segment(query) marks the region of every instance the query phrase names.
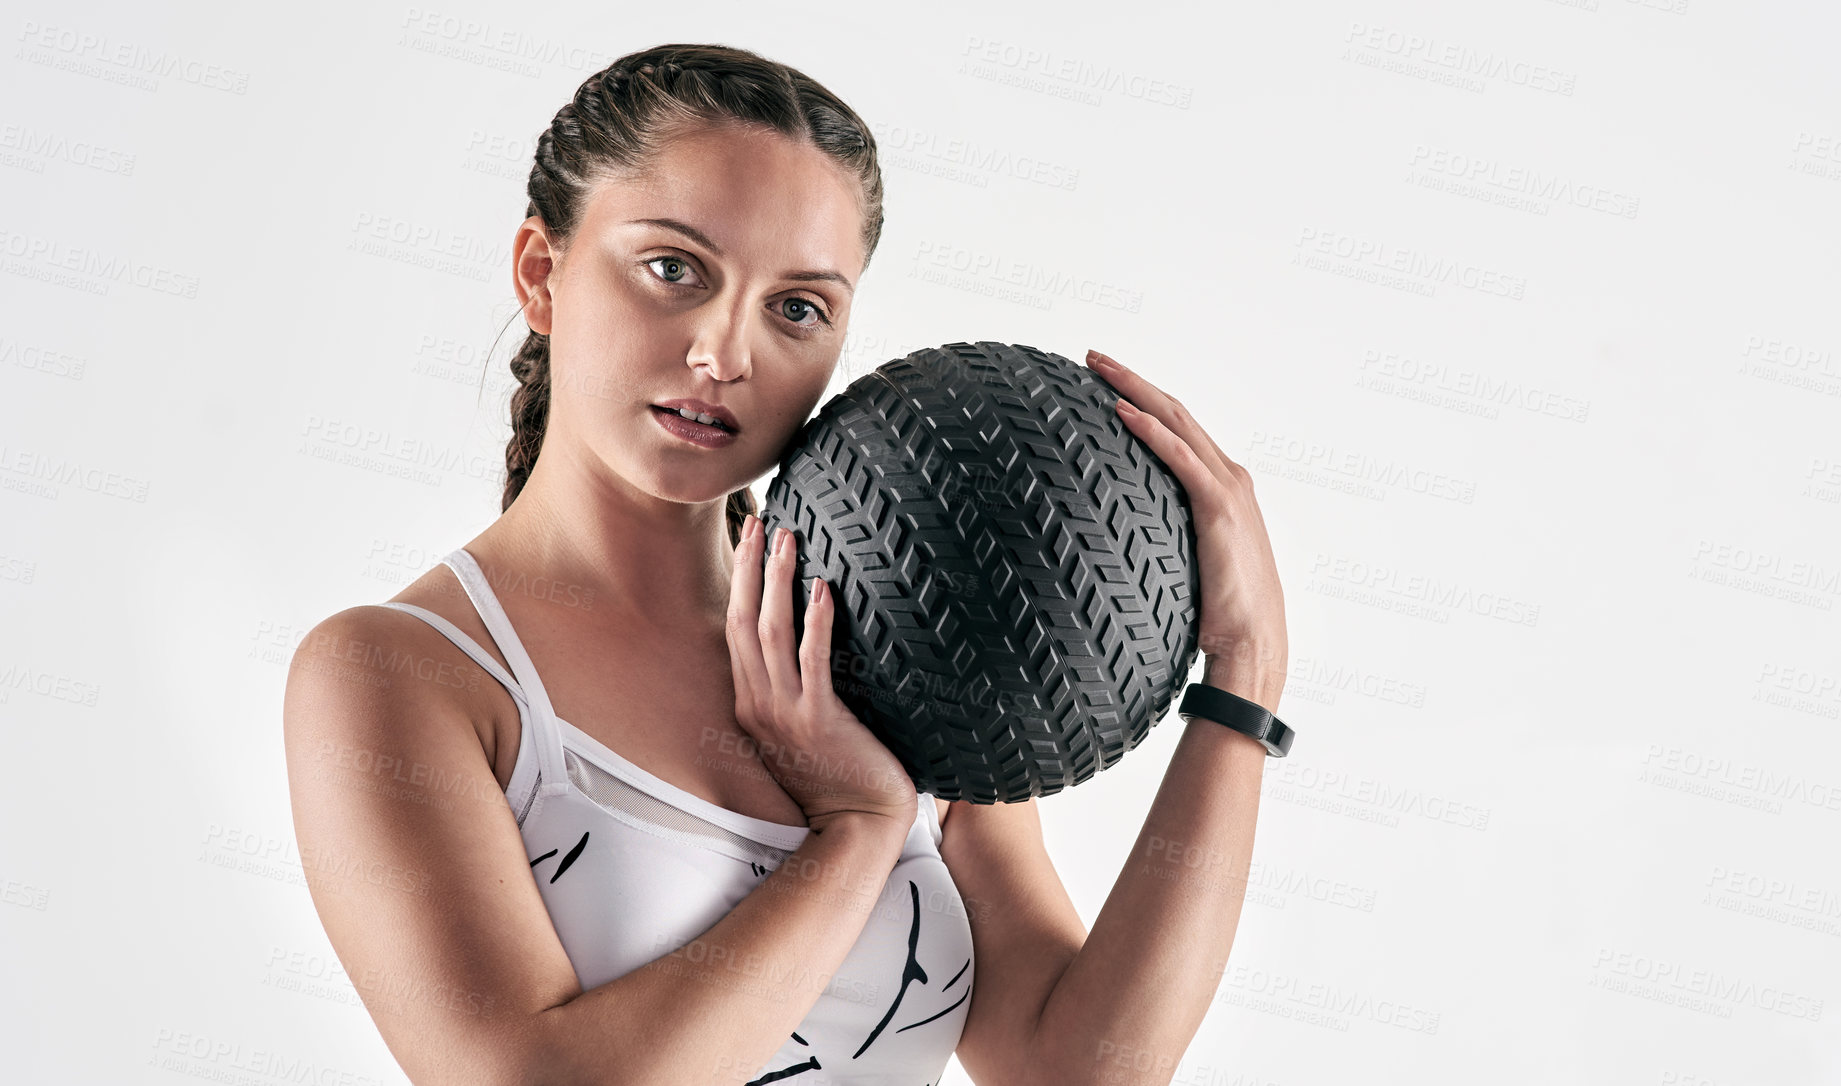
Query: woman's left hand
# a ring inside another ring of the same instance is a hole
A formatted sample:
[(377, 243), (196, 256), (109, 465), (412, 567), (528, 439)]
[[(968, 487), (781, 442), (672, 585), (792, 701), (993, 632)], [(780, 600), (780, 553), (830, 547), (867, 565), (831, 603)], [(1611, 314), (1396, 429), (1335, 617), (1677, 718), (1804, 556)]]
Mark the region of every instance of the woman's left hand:
[(1209, 674), (1223, 667), (1245, 685), (1276, 701), (1278, 685), (1282, 685), (1288, 652), (1283, 596), (1269, 538), (1247, 469), (1225, 455), (1179, 401), (1103, 353), (1088, 351), (1087, 365), (1121, 394), (1116, 410), (1130, 431), (1146, 443), (1184, 486), (1195, 527), (1200, 566), (1199, 642)]

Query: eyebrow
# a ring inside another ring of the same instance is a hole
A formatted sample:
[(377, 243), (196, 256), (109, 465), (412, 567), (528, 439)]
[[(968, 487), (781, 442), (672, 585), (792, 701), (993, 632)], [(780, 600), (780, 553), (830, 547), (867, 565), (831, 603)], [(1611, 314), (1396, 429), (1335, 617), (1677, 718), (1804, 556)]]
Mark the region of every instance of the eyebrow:
[[(721, 247), (696, 227), (677, 219), (666, 217), (653, 217), (628, 220), (628, 224), (637, 224), (657, 226), (680, 233), (710, 250), (719, 257), (726, 255)], [(782, 277), (800, 282), (829, 281), (841, 284), (848, 291), (854, 295), (854, 285), (844, 276), (836, 271), (824, 270), (805, 270), (787, 273)]]

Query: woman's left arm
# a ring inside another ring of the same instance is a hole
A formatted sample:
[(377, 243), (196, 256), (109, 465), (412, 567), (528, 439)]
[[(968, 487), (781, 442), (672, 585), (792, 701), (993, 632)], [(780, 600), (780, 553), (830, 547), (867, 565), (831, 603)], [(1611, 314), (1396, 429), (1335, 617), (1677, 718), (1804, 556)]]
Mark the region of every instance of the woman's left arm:
[[(1220, 986), (1241, 913), (1254, 838), (1263, 763), (1268, 753), (1256, 740), (1202, 718), (1185, 728), (1127, 861), (1085, 941), (1050, 992), (1030, 1040), (1029, 1083), (1168, 1084)], [(1211, 658), (1203, 680), (1271, 709), (1276, 707), (1280, 683), (1251, 673), (1227, 671)]]
[[(1028, 1057), (1014, 1061), (1029, 1083), (1167, 1084), (1208, 1009), (1223, 976), (1245, 895), (1266, 751), (1259, 741), (1199, 717), (1187, 724), (1126, 864), (1087, 937), (1052, 984), (1024, 1044)], [(1198, 636), (1205, 658), (1204, 681), (1276, 712), (1287, 668), (1288, 650), (1282, 596), (1271, 547), (1247, 471), (1222, 453), (1180, 402), (1105, 356), (1089, 353), (1088, 364), (1121, 394), (1120, 416), (1182, 482), (1196, 527), (1201, 587)]]

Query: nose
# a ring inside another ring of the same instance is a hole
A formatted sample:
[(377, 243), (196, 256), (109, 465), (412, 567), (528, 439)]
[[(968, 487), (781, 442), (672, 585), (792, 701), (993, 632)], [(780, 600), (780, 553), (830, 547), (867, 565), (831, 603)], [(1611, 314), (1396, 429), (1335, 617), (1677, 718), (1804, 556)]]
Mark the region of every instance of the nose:
[(697, 325), (686, 359), (687, 363), (694, 372), (705, 373), (715, 382), (731, 382), (747, 376), (751, 371), (751, 358), (748, 346), (750, 323), (745, 313), (706, 306)]

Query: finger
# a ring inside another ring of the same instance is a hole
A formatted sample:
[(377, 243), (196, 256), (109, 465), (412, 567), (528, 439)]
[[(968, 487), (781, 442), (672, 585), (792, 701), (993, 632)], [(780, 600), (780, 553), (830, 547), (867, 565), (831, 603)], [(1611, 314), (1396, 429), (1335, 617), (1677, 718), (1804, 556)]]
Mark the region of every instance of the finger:
[(1170, 396), (1146, 378), (1101, 352), (1089, 350), (1089, 366), (1104, 377), (1114, 388), (1140, 408), (1153, 414), (1169, 429), (1185, 440), (1205, 463), (1213, 462), (1211, 468), (1218, 476), (1244, 469), (1225, 454), (1194, 418)]
[(1211, 452), (1223, 465), (1231, 461), (1187, 410), (1171, 396), (1145, 377), (1102, 352), (1089, 350), (1090, 366), (1107, 378), (1120, 393), (1140, 408), (1153, 414), (1168, 428), (1189, 443), (1201, 459), (1207, 461)]
[(1186, 491), (1191, 507), (1200, 520), (1225, 508), (1222, 492), (1225, 483), (1196, 453), (1191, 446), (1153, 414), (1139, 409), (1121, 397), (1115, 409), (1131, 431), (1148, 445), (1163, 463), (1176, 475)]
[(726, 630), (736, 691), (738, 716), (751, 712), (771, 694), (771, 686), (758, 639), (759, 605), (762, 589), (763, 524), (750, 513), (744, 521), (744, 531), (735, 551)]
[(759, 623), (759, 642), (766, 668), (776, 699), (798, 700), (803, 688), (796, 659), (792, 619), (791, 593), (797, 541), (785, 528), (775, 528), (776, 547), (767, 560)]
[(810, 595), (805, 614), (805, 626), (799, 651), (802, 686), (805, 691), (826, 700), (834, 695), (829, 658), (834, 614), (832, 597), (827, 583), (821, 578), (814, 577), (810, 583)]

